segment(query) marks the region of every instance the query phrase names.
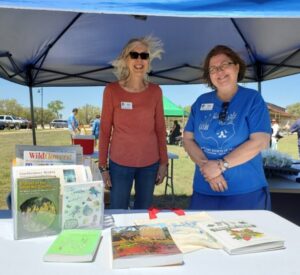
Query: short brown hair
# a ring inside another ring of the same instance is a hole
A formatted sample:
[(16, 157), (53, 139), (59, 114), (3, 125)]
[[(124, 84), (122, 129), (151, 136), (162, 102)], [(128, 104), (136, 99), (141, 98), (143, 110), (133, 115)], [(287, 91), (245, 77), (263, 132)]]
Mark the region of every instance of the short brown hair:
[(211, 81), (209, 71), (209, 65), (211, 58), (215, 56), (220, 54), (224, 54), (230, 58), (234, 64), (239, 64), (239, 68), (238, 79), (236, 80), (240, 81), (244, 78), (246, 70), (246, 65), (243, 59), (234, 51), (230, 48), (224, 45), (217, 45), (209, 52), (205, 59), (203, 69), (202, 79), (209, 87), (214, 88), (214, 86), (212, 82)]

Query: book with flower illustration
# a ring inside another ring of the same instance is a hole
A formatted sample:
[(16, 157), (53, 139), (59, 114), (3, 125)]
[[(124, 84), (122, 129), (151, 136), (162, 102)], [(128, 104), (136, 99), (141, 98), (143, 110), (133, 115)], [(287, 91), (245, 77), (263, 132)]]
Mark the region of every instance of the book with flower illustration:
[(155, 225), (144, 225), (128, 226), (116, 227), (111, 229), (112, 251), (112, 268), (129, 268), (146, 267), (163, 266), (183, 264), (183, 255), (174, 242), (166, 226), (162, 224)]
[(73, 183), (68, 183), (64, 185), (63, 205), (62, 224), (62, 229), (87, 228), (100, 228), (102, 227), (104, 211), (103, 199), (104, 189), (102, 181), (91, 181), (93, 182)]
[(284, 249), (284, 240), (278, 237), (273, 236), (268, 233), (264, 230), (251, 223), (244, 221), (215, 221), (211, 222), (203, 223), (202, 222), (201, 227), (221, 244), (226, 252), (233, 255), (237, 254), (241, 254), (266, 251), (280, 249)]

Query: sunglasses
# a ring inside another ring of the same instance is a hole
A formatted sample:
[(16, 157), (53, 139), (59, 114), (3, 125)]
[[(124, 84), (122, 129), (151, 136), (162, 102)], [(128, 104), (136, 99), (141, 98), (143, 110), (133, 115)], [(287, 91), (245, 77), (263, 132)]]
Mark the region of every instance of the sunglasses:
[(222, 105), (221, 112), (220, 110), (219, 116), (219, 120), (223, 122), (225, 122), (227, 116), (229, 104), (229, 102), (223, 102)]
[(143, 60), (145, 60), (149, 59), (149, 53), (145, 52), (137, 53), (139, 52), (132, 51), (128, 53), (130, 54), (129, 55), (131, 59), (138, 59), (139, 57)]

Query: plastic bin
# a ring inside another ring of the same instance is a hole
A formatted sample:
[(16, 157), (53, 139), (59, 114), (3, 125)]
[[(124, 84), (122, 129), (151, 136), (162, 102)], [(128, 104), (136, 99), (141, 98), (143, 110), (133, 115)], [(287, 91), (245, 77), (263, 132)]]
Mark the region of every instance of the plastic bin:
[(94, 136), (92, 135), (76, 135), (72, 137), (72, 144), (77, 145), (78, 145), (82, 146), (83, 150), (83, 154), (85, 155), (89, 154), (93, 154), (94, 152)]

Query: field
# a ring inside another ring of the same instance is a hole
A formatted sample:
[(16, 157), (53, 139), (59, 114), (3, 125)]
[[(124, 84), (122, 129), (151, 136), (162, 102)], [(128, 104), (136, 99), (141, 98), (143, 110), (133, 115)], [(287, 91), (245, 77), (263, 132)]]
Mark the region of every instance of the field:
[[(154, 205), (161, 208), (168, 207), (175, 207), (188, 208), (189, 198), (192, 192), (192, 184), (194, 165), (187, 155), (183, 148), (175, 145), (168, 145), (168, 151), (177, 154), (180, 158), (174, 160), (174, 183), (175, 195), (174, 199), (170, 194), (170, 188), (168, 188), (168, 195), (164, 196), (165, 190), (165, 183), (157, 187), (155, 191)], [(15, 144), (32, 144), (32, 135), (31, 130), (21, 130), (17, 131), (11, 130), (0, 131), (0, 146), (1, 150), (0, 173), (0, 209), (3, 209), (7, 208), (5, 199), (10, 190), (10, 167), (15, 154)], [(49, 130), (43, 130), (37, 129), (37, 145), (70, 145), (71, 143), (69, 133), (67, 130), (57, 130), (53, 129)], [(279, 151), (287, 153), (295, 159), (298, 159), (297, 146), (297, 139), (296, 135), (291, 135), (285, 137), (279, 141), (278, 148)]]

